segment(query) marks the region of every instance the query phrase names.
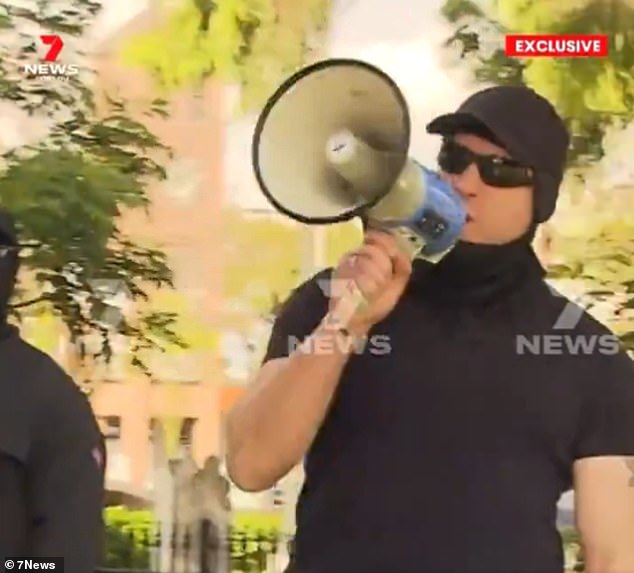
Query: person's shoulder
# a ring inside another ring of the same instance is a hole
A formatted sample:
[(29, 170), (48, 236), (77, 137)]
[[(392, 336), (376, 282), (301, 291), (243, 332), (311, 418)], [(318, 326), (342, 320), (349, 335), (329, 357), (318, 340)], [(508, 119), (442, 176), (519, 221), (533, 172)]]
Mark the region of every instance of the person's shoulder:
[(6, 370), (15, 379), (15, 383), (27, 388), (32, 392), (40, 390), (44, 393), (69, 391), (68, 390), (77, 387), (59, 363), (48, 354), (20, 336), (16, 336), (11, 346), (2, 358), (7, 368)]
[[(592, 312), (592, 306), (580, 298), (576, 298), (565, 294), (551, 284), (544, 282), (545, 298), (541, 298), (535, 309), (543, 328), (547, 328), (549, 334), (574, 339), (570, 342), (576, 349), (584, 349), (584, 354), (591, 359), (592, 365), (611, 369), (615, 367), (629, 371), (632, 367), (632, 360), (627, 349), (620, 338), (607, 322), (600, 320), (597, 314)], [(579, 365), (586, 362), (578, 359)]]
[(49, 355), (25, 342), (24, 351), (30, 355), (34, 362), (34, 369), (24, 378), (31, 390), (32, 404), (32, 412), (37, 423), (33, 425), (35, 437), (43, 438), (46, 443), (63, 441), (78, 433), (84, 434), (84, 439), (96, 443), (99, 432), (94, 412), (88, 395), (65, 369)]
[(31, 448), (38, 444), (65, 440), (70, 436), (82, 434), (93, 436), (95, 432), (95, 421), (89, 399), (62, 366), (46, 353), (22, 338), (16, 329), (10, 340), (4, 340), (0, 349), (0, 365), (4, 374), (0, 379), (0, 427), (11, 434), (19, 459), (23, 459)]
[(591, 307), (579, 298), (576, 299), (569, 295), (564, 294), (563, 292), (551, 284), (544, 283), (544, 288), (547, 293), (547, 308), (553, 321), (552, 325), (555, 330), (570, 331), (576, 334), (611, 335), (612, 333), (609, 327), (593, 315), (590, 311)]
[(312, 293), (310, 294), (318, 293), (323, 296), (327, 295), (332, 274), (334, 270), (332, 267), (327, 267), (318, 271), (317, 271), (311, 276), (299, 284), (292, 292), (298, 293)]
[(326, 268), (317, 272), (294, 288), (272, 311), (274, 318), (272, 322), (272, 329), (262, 363), (267, 362), (272, 359), (286, 357), (291, 350), (291, 340), (303, 339), (307, 336), (316, 328), (327, 312), (329, 298), (328, 293), (332, 268)]
[(66, 370), (55, 359), (20, 336), (15, 337), (8, 356), (4, 356), (2, 360), (8, 367), (6, 371), (9, 375), (6, 380), (8, 387), (14, 389), (14, 402), (29, 405), (24, 407), (35, 417), (47, 418), (55, 414), (84, 419), (92, 413), (90, 403), (85, 393)]

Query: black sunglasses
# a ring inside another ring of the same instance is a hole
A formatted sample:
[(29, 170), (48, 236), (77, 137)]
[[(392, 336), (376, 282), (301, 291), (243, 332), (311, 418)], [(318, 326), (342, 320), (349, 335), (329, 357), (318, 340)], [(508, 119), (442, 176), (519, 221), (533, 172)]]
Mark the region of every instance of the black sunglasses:
[(514, 160), (494, 155), (483, 155), (477, 154), (452, 139), (444, 139), (437, 159), (440, 169), (450, 174), (460, 175), (472, 164), (476, 165), (481, 179), (485, 184), (496, 187), (507, 188), (532, 185), (534, 181), (532, 169)]

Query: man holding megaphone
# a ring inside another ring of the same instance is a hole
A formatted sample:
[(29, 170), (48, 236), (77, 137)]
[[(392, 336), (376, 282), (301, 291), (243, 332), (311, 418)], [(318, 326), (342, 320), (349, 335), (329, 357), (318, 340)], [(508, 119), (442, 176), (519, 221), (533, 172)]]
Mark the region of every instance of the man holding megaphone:
[[(556, 528), (557, 503), (563, 491), (575, 490), (577, 524), (585, 546), (587, 572), (634, 572), (634, 494), (629, 467), (634, 455), (634, 367), (607, 329), (545, 284), (544, 272), (531, 247), (537, 226), (552, 216), (565, 166), (569, 137), (564, 124), (548, 101), (527, 88), (497, 87), (476, 92), (453, 113), (434, 119), (426, 129), (443, 137), (438, 159), (440, 177), (404, 158), (389, 168), (388, 162), (408, 147), (409, 125), (396, 111), (406, 109), (394, 84), (379, 71), (347, 60), (307, 68), (283, 87), (263, 115), (254, 158), (263, 190), (278, 209), (301, 221), (326, 224), (345, 212), (365, 219), (364, 244), (293, 291), (276, 319), (262, 368), (229, 417), (227, 467), (234, 482), (245, 491), (267, 490), (304, 459), (306, 478), (297, 506), (297, 530), (288, 573), (553, 573), (564, 570), (561, 539)], [(330, 152), (365, 144), (386, 155), (360, 155), (349, 168)], [(301, 133), (291, 117), (306, 106), (320, 116), (303, 127), (321, 133), (315, 142), (302, 143), (312, 132)], [(372, 344), (355, 345), (378, 335), (389, 341), (389, 352), (374, 352)], [(331, 160), (308, 161), (325, 143)], [(345, 146), (327, 134), (350, 128)], [(328, 109), (329, 84), (335, 93), (336, 112)], [(374, 80), (361, 79), (360, 69), (372, 72)], [(283, 143), (289, 143), (286, 161), (281, 161)], [(447, 235), (459, 228), (448, 249)]]

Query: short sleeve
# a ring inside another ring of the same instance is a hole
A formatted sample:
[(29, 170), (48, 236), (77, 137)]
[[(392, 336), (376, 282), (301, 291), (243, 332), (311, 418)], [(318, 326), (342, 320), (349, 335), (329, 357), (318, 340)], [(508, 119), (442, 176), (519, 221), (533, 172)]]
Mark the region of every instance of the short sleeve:
[(332, 269), (327, 269), (319, 272), (293, 290), (281, 306), (274, 322), (262, 363), (278, 358), (282, 358), (291, 354), (293, 350), (303, 339), (314, 331), (326, 314), (328, 306), (327, 285)]
[(593, 375), (585, 400), (581, 422), (580, 432), (575, 454), (575, 459), (598, 456), (634, 456), (634, 362), (624, 351), (617, 355), (602, 356), (600, 368)]

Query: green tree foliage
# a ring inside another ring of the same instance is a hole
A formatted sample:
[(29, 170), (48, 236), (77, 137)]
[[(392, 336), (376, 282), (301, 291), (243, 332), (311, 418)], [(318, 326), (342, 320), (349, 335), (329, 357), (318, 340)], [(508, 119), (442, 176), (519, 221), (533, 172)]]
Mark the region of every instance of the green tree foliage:
[(256, 109), (285, 77), (300, 67), (320, 44), (321, 34), (326, 26), (330, 0), (182, 0), (162, 8), (163, 18), (155, 28), (134, 38), (121, 52), (125, 63), (152, 71), (159, 86), (166, 91), (186, 87), (195, 87), (212, 75), (242, 86), (242, 109)]
[[(146, 300), (148, 288), (171, 286), (172, 278), (163, 252), (137, 244), (118, 228), (119, 216), (127, 211), (148, 208), (149, 202), (144, 190), (148, 182), (165, 176), (158, 158), (170, 153), (143, 124), (128, 115), (124, 101), (109, 99), (106, 113), (97, 113), (97, 96), (90, 87), (94, 74), (75, 48), (84, 29), (97, 15), (101, 5), (87, 0), (72, 0), (61, 10), (50, 1), (36, 2), (33, 11), (1, 4), (3, 41), (0, 47), (0, 97), (48, 127), (43, 137), (3, 152), (0, 182), (0, 205), (13, 213), (17, 220), (24, 249), (22, 253), (25, 281), (13, 310), (16, 318), (35, 312), (48, 312), (59, 319), (81, 351), (87, 337), (99, 331), (103, 337), (102, 353), (106, 358), (111, 354), (110, 339), (112, 329), (131, 338), (134, 365), (144, 369), (142, 361), (134, 358), (140, 349), (153, 347), (164, 340), (180, 341), (172, 328), (174, 315), (154, 311), (129, 321), (125, 316), (115, 325), (103, 325), (104, 297), (95, 286), (113, 283), (137, 300)], [(27, 77), (23, 65), (38, 61), (39, 38), (22, 32), (29, 23), (38, 23), (45, 32), (62, 34), (66, 45), (60, 57), (65, 63), (80, 62), (82, 73), (65, 79)], [(162, 113), (161, 102), (155, 102), (147, 114)]]
[(611, 303), (615, 308), (616, 317), (611, 321), (611, 326), (629, 351), (634, 352), (634, 272), (632, 264), (634, 260), (634, 219), (622, 217), (618, 212), (606, 205), (606, 209), (589, 218), (585, 212), (579, 212), (578, 227), (554, 236), (553, 249), (563, 255), (561, 262), (550, 267), (549, 274), (552, 279), (575, 279), (587, 284), (594, 304), (606, 302)]
[[(446, 0), (442, 10), (443, 15), (455, 28), (455, 32), (447, 42), (449, 46), (458, 47), (461, 57), (473, 65), (475, 77), (484, 82), (496, 84), (526, 84), (549, 99), (566, 119), (574, 137), (571, 153), (571, 165), (585, 165), (604, 155), (603, 134), (608, 125), (624, 125), (634, 118), (634, 5), (626, 0), (570, 0), (554, 3), (548, 0)], [(503, 35), (511, 33), (594, 34), (609, 34), (609, 58), (537, 58), (527, 59), (507, 58), (504, 53)]]

